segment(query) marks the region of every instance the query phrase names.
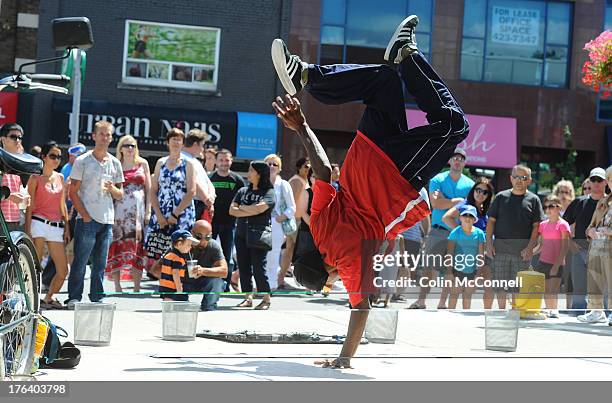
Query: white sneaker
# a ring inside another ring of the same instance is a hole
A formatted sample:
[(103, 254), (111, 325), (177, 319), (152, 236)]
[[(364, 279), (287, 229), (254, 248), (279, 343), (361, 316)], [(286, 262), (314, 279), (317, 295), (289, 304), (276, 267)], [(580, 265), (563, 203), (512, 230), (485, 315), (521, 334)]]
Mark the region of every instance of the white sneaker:
[(558, 310), (549, 310), (546, 315), (548, 318), (552, 318), (554, 319), (559, 318), (559, 314)]
[(79, 300), (73, 299), (71, 300), (69, 300), (66, 304), (66, 309), (70, 310), (74, 310), (75, 308), (75, 304), (80, 302)]
[(271, 48), (271, 54), (273, 63), (278, 76), (281, 83), (289, 95), (294, 95), (303, 88), (305, 84), (302, 79), (302, 72), (308, 65), (300, 60), (299, 56), (291, 54), (287, 48), (286, 44), (280, 39), (274, 39)]
[(398, 64), (403, 60), (404, 56), (402, 51), (404, 48), (410, 53), (418, 51), (415, 36), (415, 31), (419, 21), (418, 17), (415, 15), (410, 15), (399, 24), (388, 44), (384, 54), (384, 60), (390, 63)]
[(608, 320), (607, 319), (603, 311), (599, 310), (591, 310), (588, 314), (582, 315), (581, 315), (577, 317), (578, 321), (585, 323), (604, 323)]

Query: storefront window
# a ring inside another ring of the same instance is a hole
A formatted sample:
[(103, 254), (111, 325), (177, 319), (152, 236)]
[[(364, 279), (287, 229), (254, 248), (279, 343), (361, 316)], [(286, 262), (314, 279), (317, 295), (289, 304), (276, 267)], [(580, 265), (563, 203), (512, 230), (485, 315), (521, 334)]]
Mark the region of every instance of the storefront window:
[(215, 91), (217, 86), (219, 45), (220, 45), (220, 29), (194, 26), (154, 23), (139, 21), (126, 20), (125, 27), (124, 53), (122, 79), (124, 83), (140, 85), (183, 88), (190, 89)]
[(416, 32), (418, 47), (428, 58), (430, 50), (433, 4), (433, 0), (388, 0), (375, 2), (370, 0), (322, 0), (320, 64), (349, 63), (381, 63), (383, 54), (389, 40), (399, 23), (407, 16), (411, 14), (418, 14), (420, 22)]
[(567, 78), (572, 8), (571, 3), (533, 0), (465, 0), (463, 35), (461, 59), (461, 78), (467, 80), (522, 84), (538, 86), (563, 87), (567, 85)]

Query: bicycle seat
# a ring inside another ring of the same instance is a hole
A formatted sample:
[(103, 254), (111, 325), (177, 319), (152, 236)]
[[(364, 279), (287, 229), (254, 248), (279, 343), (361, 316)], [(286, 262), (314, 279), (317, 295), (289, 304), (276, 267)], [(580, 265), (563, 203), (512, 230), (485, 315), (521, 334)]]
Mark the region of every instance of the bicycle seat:
[(26, 174), (30, 175), (35, 174), (41, 175), (44, 163), (40, 159), (29, 154), (15, 154), (7, 151), (0, 147), (0, 171), (6, 174), (18, 174), (16, 175)]

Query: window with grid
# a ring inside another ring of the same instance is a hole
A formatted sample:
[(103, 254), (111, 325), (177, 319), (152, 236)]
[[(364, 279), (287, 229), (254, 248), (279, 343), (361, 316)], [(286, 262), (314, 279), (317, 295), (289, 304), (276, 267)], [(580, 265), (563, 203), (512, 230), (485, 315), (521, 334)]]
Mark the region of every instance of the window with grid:
[(430, 48), (434, 0), (386, 0), (382, 1), (362, 0), (322, 0), (321, 34), (319, 64), (354, 63), (381, 63), (385, 49), (389, 40), (400, 22), (409, 15), (414, 14), (418, 15), (420, 21), (416, 31), (416, 39), (420, 50), (428, 59), (430, 52)]
[(494, 82), (553, 87), (566, 87), (568, 83), (568, 73), (573, 5), (568, 2), (532, 0), (465, 0), (461, 61), (461, 78), (467, 80)]

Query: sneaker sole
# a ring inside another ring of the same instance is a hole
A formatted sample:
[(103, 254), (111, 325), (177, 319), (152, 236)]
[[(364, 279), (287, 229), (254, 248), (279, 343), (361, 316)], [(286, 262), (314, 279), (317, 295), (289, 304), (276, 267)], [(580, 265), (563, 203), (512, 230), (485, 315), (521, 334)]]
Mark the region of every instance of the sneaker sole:
[(384, 60), (388, 62), (389, 60), (390, 53), (395, 43), (396, 42), (400, 32), (409, 21), (413, 19), (417, 19), (419, 18), (415, 15), (410, 15), (401, 22), (398, 26), (392, 37), (389, 42), (384, 54)]
[(607, 319), (605, 320), (590, 321), (586, 320), (582, 320), (578, 319), (579, 322), (588, 324), (605, 323), (607, 322)]
[(280, 39), (274, 39), (271, 49), (271, 54), (273, 63), (278, 76), (285, 90), (291, 95), (295, 95), (297, 91), (292, 81), (287, 72), (287, 66), (285, 56), (283, 41)]

